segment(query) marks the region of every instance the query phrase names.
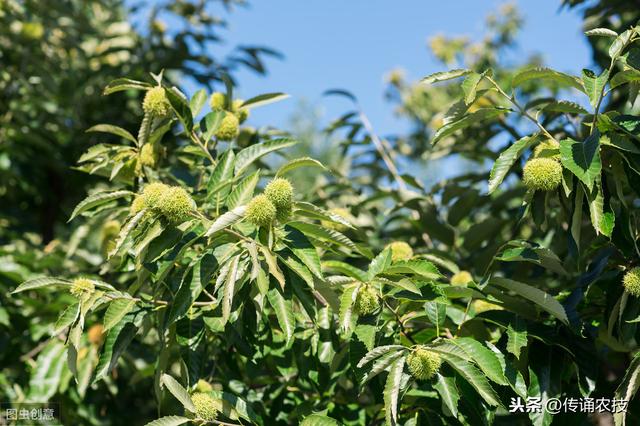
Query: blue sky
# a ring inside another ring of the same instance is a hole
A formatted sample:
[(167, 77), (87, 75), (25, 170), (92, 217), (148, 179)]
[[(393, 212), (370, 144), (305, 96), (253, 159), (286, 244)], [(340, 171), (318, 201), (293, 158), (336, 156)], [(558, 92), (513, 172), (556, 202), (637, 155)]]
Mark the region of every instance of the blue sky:
[[(433, 0), (268, 0), (253, 0), (248, 8), (237, 8), (226, 17), (229, 23), (228, 31), (223, 32), (227, 44), (215, 48), (214, 55), (225, 53), (236, 44), (259, 44), (275, 48), (285, 55), (284, 61), (272, 59), (267, 60), (269, 73), (265, 78), (244, 70), (237, 74), (239, 85), (236, 93), (246, 98), (262, 93), (280, 91), (290, 94), (293, 98), (255, 110), (249, 122), (256, 126), (268, 124), (285, 128), (299, 100), (303, 99), (321, 107), (327, 121), (352, 108), (345, 99), (321, 97), (324, 91), (331, 88), (344, 88), (355, 94), (378, 132), (382, 134), (405, 130), (407, 124), (393, 115), (393, 107), (384, 100), (384, 77), (392, 68), (403, 68), (409, 78), (416, 79), (442, 68), (432, 57), (427, 48), (427, 39), (435, 34), (464, 35), (477, 40), (484, 34), (484, 18), (505, 2), (492, 0), (437, 1)], [(577, 12), (559, 9), (560, 1), (522, 0), (515, 2), (526, 20), (518, 42), (518, 50), (514, 55), (541, 52), (548, 66), (578, 74), (582, 68), (591, 65), (590, 54), (581, 29), (581, 20)]]

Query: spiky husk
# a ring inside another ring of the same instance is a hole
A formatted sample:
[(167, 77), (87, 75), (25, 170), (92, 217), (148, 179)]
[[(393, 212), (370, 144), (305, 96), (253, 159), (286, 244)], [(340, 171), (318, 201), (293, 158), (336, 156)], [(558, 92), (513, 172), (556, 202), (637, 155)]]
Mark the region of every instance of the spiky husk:
[(560, 184), (562, 180), (562, 165), (557, 161), (550, 158), (533, 158), (526, 162), (523, 172), (523, 182), (526, 187), (535, 191), (551, 191), (556, 189)]
[(134, 199), (131, 205), (130, 210), (130, 215), (133, 216), (144, 209), (146, 207), (144, 197), (141, 195), (137, 195)]
[(230, 141), (237, 137), (239, 134), (240, 127), (238, 118), (232, 113), (226, 113), (220, 124), (220, 125), (216, 131), (216, 136), (219, 140), (224, 141)]
[(389, 243), (386, 247), (391, 249), (392, 262), (402, 261), (411, 259), (414, 255), (412, 247), (407, 243), (403, 241), (396, 241)]
[(171, 112), (171, 107), (164, 88), (159, 85), (148, 90), (143, 101), (143, 111), (155, 117), (162, 118), (169, 116)]
[(378, 310), (379, 306), (379, 301), (377, 292), (373, 288), (368, 285), (364, 285), (359, 288), (355, 301), (354, 306), (354, 310), (358, 315), (362, 316), (366, 316), (371, 314)]
[(436, 353), (427, 349), (421, 348), (416, 348), (411, 352), (407, 358), (407, 362), (408, 368), (413, 377), (419, 380), (430, 380), (438, 371), (442, 362), (440, 356)]
[(640, 267), (635, 267), (626, 272), (623, 278), (623, 285), (626, 291), (633, 296), (640, 297)]
[(281, 178), (276, 178), (269, 183), (265, 188), (264, 195), (272, 202), (276, 209), (276, 218), (280, 221), (286, 220), (290, 215), (292, 210), (293, 196), (293, 188), (291, 184), (287, 179)]
[(224, 93), (218, 92), (214, 92), (211, 96), (210, 101), (210, 105), (213, 110), (220, 111), (225, 109), (226, 100), (226, 96)]
[(141, 149), (139, 155), (138, 160), (140, 167), (144, 166), (152, 168), (156, 166), (158, 159), (158, 153), (152, 144), (145, 144)]
[(207, 421), (214, 421), (216, 418), (220, 410), (221, 406), (220, 402), (215, 399), (207, 393), (197, 392), (191, 395), (191, 399), (196, 409), (196, 416), (201, 419)]
[(471, 274), (467, 271), (462, 270), (456, 273), (452, 276), (450, 280), (450, 284), (454, 286), (466, 286), (466, 284), (473, 280), (473, 278)]
[(141, 196), (144, 202), (145, 207), (153, 210), (157, 208), (159, 201), (164, 194), (169, 188), (169, 186), (162, 183), (157, 182), (146, 185), (144, 188)]
[(276, 217), (276, 207), (264, 193), (253, 198), (248, 205), (244, 216), (252, 223), (257, 226), (264, 227), (270, 226)]
[(71, 294), (78, 298), (83, 298), (88, 296), (92, 294), (95, 290), (95, 284), (91, 280), (84, 278), (76, 278), (72, 283), (70, 290)]
[(237, 116), (240, 123), (244, 123), (248, 118), (250, 114), (250, 112), (248, 108), (241, 108), (241, 104), (242, 105), (244, 101), (240, 99), (234, 101), (232, 107), (233, 111), (236, 115)]
[(174, 223), (179, 223), (183, 222), (189, 218), (191, 212), (195, 209), (195, 204), (193, 200), (186, 190), (180, 187), (174, 186), (166, 189), (159, 199), (156, 208), (156, 210), (170, 221)]

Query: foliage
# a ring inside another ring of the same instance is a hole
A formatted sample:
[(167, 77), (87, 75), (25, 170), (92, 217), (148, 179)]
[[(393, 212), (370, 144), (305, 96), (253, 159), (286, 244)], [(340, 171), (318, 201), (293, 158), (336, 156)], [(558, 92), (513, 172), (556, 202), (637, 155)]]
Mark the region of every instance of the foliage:
[[(99, 96), (110, 81), (125, 74), (132, 79), (143, 79), (149, 69), (164, 70), (168, 79), (190, 79), (209, 88), (221, 79), (221, 73), (232, 74), (239, 66), (264, 73), (263, 56), (276, 54), (272, 50), (255, 46), (240, 46), (227, 57), (213, 58), (209, 52), (220, 42), (224, 21), (214, 15), (216, 2), (185, 1), (167, 2), (151, 2), (145, 7), (121, 0), (73, 0), (54, 3), (29, 0), (5, 0), (0, 3), (0, 56), (2, 63), (0, 74), (0, 192), (6, 202), (0, 218), (0, 241), (4, 242), (24, 231), (40, 233), (45, 243), (65, 233), (64, 223), (73, 207), (97, 180), (71, 170), (77, 159), (86, 148), (100, 140), (96, 133), (86, 133), (97, 121), (107, 121), (123, 129), (131, 129), (137, 125), (135, 117), (141, 110), (141, 104), (132, 95), (106, 98)], [(228, 7), (243, 1), (225, 0), (220, 2)], [(105, 175), (99, 167), (92, 174)], [(128, 19), (136, 22), (135, 29)], [(106, 93), (114, 89), (107, 86)]]
[[(113, 123), (93, 126), (115, 139), (92, 147), (80, 157), (78, 170), (99, 171), (111, 182), (92, 190), (70, 215), (79, 230), (69, 242), (49, 247), (52, 263), (45, 274), (21, 273), (32, 259), (26, 245), (5, 248), (19, 284), (11, 291), (28, 310), (36, 297), (50, 298), (51, 304), (31, 314), (39, 319), (32, 328), (44, 344), (26, 357), (33, 365), (28, 386), (9, 386), (17, 374), (0, 375), (0, 384), (11, 400), (46, 400), (58, 395), (108, 413), (113, 424), (125, 415), (119, 405), (142, 400), (130, 422), (157, 425), (215, 422), (226, 424), (517, 424), (586, 423), (588, 414), (507, 413), (512, 398), (613, 397), (632, 400), (638, 387), (638, 268), (639, 122), (632, 106), (620, 112), (607, 103), (614, 90), (635, 101), (631, 85), (640, 71), (633, 59), (640, 37), (639, 26), (614, 35), (610, 29), (598, 31), (609, 39), (609, 65), (602, 71), (584, 70), (580, 77), (543, 67), (533, 59), (512, 68), (499, 66), (498, 52), (511, 46), (520, 18), (511, 7), (489, 20), (492, 35), (478, 46), (461, 39), (437, 38), (432, 47), (438, 58), (456, 69), (433, 74), (414, 84), (393, 77), (389, 96), (399, 102), (398, 113), (413, 120), (414, 131), (406, 136), (380, 139), (360, 108), (346, 114), (328, 127), (351, 167), (335, 167), (304, 156), (287, 157), (297, 140), (276, 129), (254, 130), (250, 139), (242, 139), (241, 109), (251, 110), (284, 97), (281, 93), (260, 95), (241, 103), (234, 98), (232, 80), (225, 79), (226, 93), (210, 95), (203, 89), (189, 98), (160, 72), (145, 80), (118, 79), (107, 86), (113, 97), (127, 96), (142, 104), (151, 91), (164, 94), (159, 103), (139, 114), (137, 136)], [(426, 186), (403, 165), (463, 157), (475, 166), (469, 172)], [(615, 415), (617, 425), (638, 423), (638, 403), (631, 400), (628, 413)], [(238, 137), (217, 133), (228, 116), (238, 120)], [(72, 424), (90, 422), (97, 414), (79, 410), (67, 413)], [(140, 161), (145, 145), (162, 154), (153, 163)], [(290, 174), (303, 168), (308, 179), (294, 180)], [(443, 104), (453, 105), (445, 112), (436, 110)], [(330, 92), (353, 99), (347, 91)]]

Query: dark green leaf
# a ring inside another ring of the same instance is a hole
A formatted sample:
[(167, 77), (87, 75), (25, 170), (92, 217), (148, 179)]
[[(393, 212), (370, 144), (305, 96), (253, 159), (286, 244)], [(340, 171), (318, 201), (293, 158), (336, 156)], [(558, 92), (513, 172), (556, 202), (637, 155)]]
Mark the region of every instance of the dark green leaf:
[(600, 155), (599, 132), (596, 131), (583, 142), (567, 139), (560, 141), (560, 152), (562, 164), (584, 183), (591, 192), (595, 182), (600, 176), (602, 165)]

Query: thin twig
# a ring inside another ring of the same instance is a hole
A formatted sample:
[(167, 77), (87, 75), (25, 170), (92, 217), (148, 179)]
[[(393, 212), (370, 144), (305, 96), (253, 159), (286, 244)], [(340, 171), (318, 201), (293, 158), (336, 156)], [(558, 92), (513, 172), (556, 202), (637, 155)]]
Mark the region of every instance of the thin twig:
[(494, 86), (500, 94), (510, 101), (511, 104), (516, 107), (522, 116), (528, 119), (534, 123), (540, 130), (544, 134), (550, 139), (556, 142), (558, 142), (544, 127), (537, 119), (533, 117), (516, 101), (515, 96), (510, 96), (490, 77), (486, 77)]
[(392, 308), (387, 301), (383, 299), (383, 303), (394, 313), (396, 321), (399, 325), (401, 334), (405, 336), (411, 343), (416, 344), (418, 343), (408, 334), (403, 322), (397, 312), (397, 311)]
[(191, 131), (190, 136), (190, 137), (201, 149), (207, 156), (211, 162), (212, 164), (216, 164), (216, 162), (214, 158), (195, 132), (196, 131)]

